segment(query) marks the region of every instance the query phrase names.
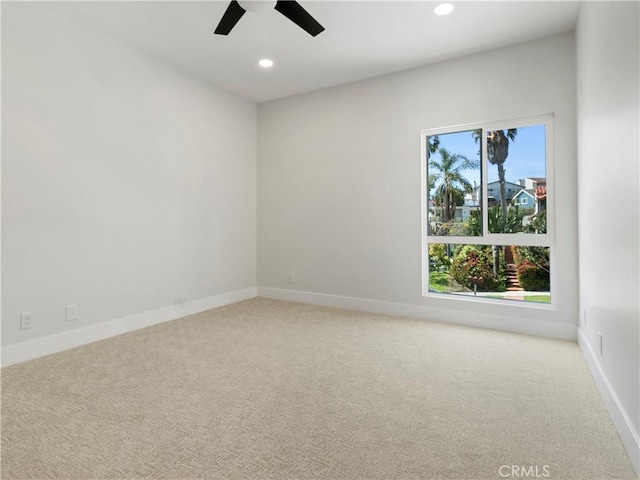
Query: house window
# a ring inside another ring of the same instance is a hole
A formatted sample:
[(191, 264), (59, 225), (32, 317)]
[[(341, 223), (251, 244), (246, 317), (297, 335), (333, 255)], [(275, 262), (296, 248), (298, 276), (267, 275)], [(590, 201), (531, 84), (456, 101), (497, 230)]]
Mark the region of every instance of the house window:
[[(551, 167), (553, 117), (549, 115), (513, 121), (479, 124), (462, 127), (424, 130), (422, 136), (423, 281), (423, 295), (448, 295), (455, 298), (480, 299), (484, 301), (514, 301), (550, 304), (552, 299), (554, 238), (552, 231), (553, 212), (546, 208), (554, 203), (545, 201), (548, 196), (553, 196)], [(511, 202), (507, 184), (523, 185), (528, 182), (546, 182), (546, 194), (543, 200), (530, 199), (523, 195), (518, 202)]]

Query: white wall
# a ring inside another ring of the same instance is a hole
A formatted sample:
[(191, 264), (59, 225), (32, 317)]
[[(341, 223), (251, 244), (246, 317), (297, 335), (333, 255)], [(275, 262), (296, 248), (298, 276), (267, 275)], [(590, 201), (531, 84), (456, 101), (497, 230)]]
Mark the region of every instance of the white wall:
[[(577, 31), (579, 179), (576, 183), (574, 42), (571, 33), (260, 105), (259, 110), (259, 223), (258, 282), (265, 294), (327, 303), (351, 305), (475, 325), (568, 337), (584, 311), (588, 322), (581, 325), (580, 342), (637, 469), (639, 346), (638, 46), (638, 3), (584, 2)], [(256, 284), (256, 106), (32, 3), (4, 3), (2, 9), (2, 346), (12, 346), (169, 307), (246, 289)], [(521, 117), (550, 112), (555, 113), (557, 209), (557, 309), (551, 310), (421, 297), (420, 129)], [(34, 329), (19, 331), (19, 313), (35, 310)], [(80, 304), (80, 320), (65, 323), (65, 304)], [(580, 217), (580, 305), (578, 310), (577, 210)], [(604, 354), (600, 357), (598, 331), (604, 336)], [(596, 193), (617, 192), (611, 202)], [(286, 284), (288, 272), (295, 273), (295, 285)]]
[[(248, 288), (256, 288), (256, 106), (103, 35), (30, 2), (3, 2), (2, 7), (2, 321), (3, 347), (64, 332)], [(35, 310), (34, 329), (19, 331), (19, 312)], [(79, 304), (80, 320), (65, 322), (65, 305)]]
[[(260, 294), (406, 314), (439, 320), (575, 339), (577, 319), (577, 242), (575, 136), (575, 58), (573, 34), (565, 34), (540, 40), (259, 105), (258, 216), (258, 282)], [(449, 298), (423, 298), (421, 294), (421, 176), (420, 129), (506, 119), (555, 112), (557, 211), (557, 310), (521, 306), (485, 304)], [(287, 272), (295, 273), (295, 284), (287, 285)], [(333, 296), (294, 294), (293, 290)], [(353, 298), (388, 303), (362, 302)]]
[[(578, 135), (580, 312), (586, 312), (586, 326), (582, 319), (580, 340), (587, 359), (593, 364), (596, 378), (601, 375), (604, 399), (609, 401), (610, 410), (638, 471), (639, 467), (638, 439), (640, 410), (640, 319), (639, 294), (640, 232), (639, 228), (640, 202), (639, 189), (640, 97), (639, 4), (635, 2), (584, 2), (581, 8), (577, 31)], [(600, 356), (599, 331), (603, 340), (603, 352)]]

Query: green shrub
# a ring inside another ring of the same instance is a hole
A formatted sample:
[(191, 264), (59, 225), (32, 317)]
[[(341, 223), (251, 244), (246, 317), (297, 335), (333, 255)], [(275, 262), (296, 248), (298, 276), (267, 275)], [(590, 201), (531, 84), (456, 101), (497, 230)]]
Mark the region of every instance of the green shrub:
[(522, 210), (517, 206), (509, 206), (506, 210), (506, 217), (503, 217), (501, 206), (494, 206), (488, 208), (488, 228), (490, 233), (515, 233), (523, 231), (522, 221), (524, 216), (524, 210)]
[(480, 212), (476, 210), (470, 212), (470, 215), (464, 223), (464, 231), (461, 235), (472, 236), (480, 236), (482, 233), (481, 223)]
[(524, 230), (527, 233), (538, 233), (542, 234), (547, 233), (547, 223), (546, 210), (538, 213), (530, 223), (530, 224), (525, 227)]
[(451, 268), (451, 274), (455, 281), (472, 290), (474, 286), (473, 276), (477, 282), (477, 287), (478, 291), (498, 291), (504, 289), (503, 281), (502, 277), (494, 274), (493, 269), (493, 258), (491, 246), (482, 246), (466, 245), (460, 249), (454, 258)]
[(549, 272), (534, 264), (529, 263), (527, 260), (523, 260), (520, 264), (517, 265), (518, 280), (522, 288), (527, 291), (550, 291), (550, 283)]
[(449, 270), (451, 263), (447, 253), (446, 245), (441, 243), (434, 243), (429, 245), (429, 267), (431, 272), (436, 272)]
[(526, 247), (522, 246), (516, 248), (516, 268), (518, 276), (518, 280), (522, 288), (528, 291), (550, 291), (549, 258), (549, 249), (546, 247)]

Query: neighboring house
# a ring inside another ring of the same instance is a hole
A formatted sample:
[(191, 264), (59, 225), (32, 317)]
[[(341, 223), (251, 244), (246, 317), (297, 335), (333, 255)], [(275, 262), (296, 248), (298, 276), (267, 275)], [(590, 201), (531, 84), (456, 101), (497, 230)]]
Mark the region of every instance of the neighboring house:
[(534, 214), (523, 217), (523, 225), (526, 226), (541, 212), (546, 212), (546, 199), (547, 195), (546, 180), (545, 178), (530, 178), (524, 180), (529, 182), (524, 184), (532, 185), (532, 188), (527, 188), (523, 189), (514, 196), (513, 203), (514, 205), (518, 205), (522, 208), (534, 208)]
[[(458, 223), (464, 223), (471, 215), (471, 211), (479, 211), (481, 207), (472, 200), (472, 194), (465, 194), (464, 204), (461, 206), (456, 206), (453, 222)], [(429, 207), (431, 228), (437, 228), (437, 226), (442, 224), (442, 214), (443, 206), (435, 204), (434, 200), (429, 200)]]
[[(514, 182), (505, 181), (505, 189), (506, 199), (508, 203), (515, 204), (516, 195), (524, 195), (521, 193), (524, 189), (532, 199), (522, 203), (522, 199), (520, 196), (518, 204), (523, 208), (536, 208), (536, 197), (535, 190), (544, 187), (544, 196), (546, 200), (546, 177), (527, 177)], [(495, 181), (487, 184), (487, 193), (489, 206), (500, 204), (501, 198), (499, 181)], [(481, 192), (480, 187), (475, 187), (472, 196), (473, 203), (479, 203), (480, 196)]]
[(475, 210), (479, 210), (480, 207), (478, 206), (463, 205), (463, 206), (456, 206), (455, 221), (458, 222), (463, 222), (467, 220), (471, 216), (471, 212)]
[[(490, 206), (501, 202), (500, 184), (499, 181), (495, 181), (487, 184), (487, 190), (488, 202)], [(515, 194), (523, 188), (523, 185), (516, 183), (505, 181), (505, 194), (507, 201), (511, 201)], [(476, 187), (473, 191), (473, 203), (479, 203), (481, 191), (480, 192), (480, 187)]]
[(528, 177), (523, 179), (519, 180), (521, 186), (526, 189), (534, 189), (537, 187), (542, 186), (546, 187), (546, 177)]
[(543, 211), (546, 211), (546, 203), (547, 193), (546, 182), (545, 185), (536, 186), (534, 190), (534, 194), (536, 202), (535, 209), (536, 213)]
[[(530, 204), (527, 200), (527, 206), (522, 202), (518, 204), (523, 208), (534, 208), (536, 214), (546, 210), (546, 197), (547, 193), (546, 184), (546, 177), (529, 177), (524, 179), (519, 180), (520, 184), (524, 186), (524, 190), (533, 198), (534, 202)], [(519, 196), (522, 192), (518, 192)], [(519, 200), (522, 200), (521, 196)]]
[(521, 189), (513, 198), (512, 203), (522, 208), (531, 209), (535, 209), (536, 207), (535, 191), (532, 189)]

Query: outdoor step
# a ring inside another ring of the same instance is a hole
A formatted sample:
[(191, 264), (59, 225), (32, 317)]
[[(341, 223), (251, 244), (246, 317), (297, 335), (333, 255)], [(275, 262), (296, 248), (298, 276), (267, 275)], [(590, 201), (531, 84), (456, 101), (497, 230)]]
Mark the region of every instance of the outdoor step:
[(515, 265), (510, 263), (506, 265), (505, 272), (506, 281), (507, 285), (506, 291), (510, 292), (514, 292), (525, 291), (519, 284), (517, 271)]
[[(510, 292), (514, 292), (525, 291), (520, 285), (518, 280), (518, 276), (516, 267), (513, 263), (509, 262), (505, 268), (505, 274), (507, 286), (506, 291)], [(510, 251), (507, 253), (511, 253)]]

